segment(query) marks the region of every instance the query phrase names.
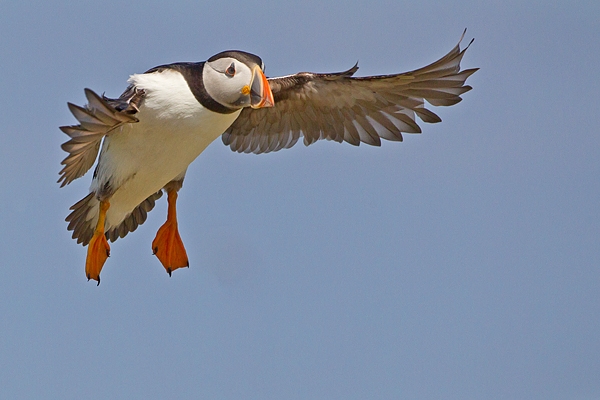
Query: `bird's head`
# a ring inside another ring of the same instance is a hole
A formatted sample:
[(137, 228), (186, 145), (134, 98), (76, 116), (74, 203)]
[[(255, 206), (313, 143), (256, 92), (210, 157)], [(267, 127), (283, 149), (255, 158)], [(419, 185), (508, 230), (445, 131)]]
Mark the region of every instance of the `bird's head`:
[(272, 107), (274, 103), (273, 96), (267, 79), (264, 74), (264, 64), (258, 56), (241, 51), (226, 51), (217, 54), (208, 59), (203, 70), (203, 80), (206, 91), (212, 98), (226, 107), (238, 109), (245, 107), (259, 108), (264, 107)]

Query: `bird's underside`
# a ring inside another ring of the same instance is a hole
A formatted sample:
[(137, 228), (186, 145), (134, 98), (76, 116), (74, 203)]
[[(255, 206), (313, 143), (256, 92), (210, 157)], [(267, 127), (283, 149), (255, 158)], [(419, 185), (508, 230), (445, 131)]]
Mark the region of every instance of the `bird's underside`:
[(61, 146), (69, 154), (62, 162), (59, 183), (63, 186), (82, 176), (92, 167), (101, 151), (90, 194), (74, 205), (66, 220), (76, 242), (89, 246), (85, 271), (88, 278), (100, 281), (100, 272), (110, 249), (107, 239), (113, 241), (133, 231), (146, 220), (147, 215), (164, 190), (168, 196), (168, 217), (152, 244), (152, 249), (170, 275), (175, 269), (189, 265), (186, 252), (177, 229), (176, 200), (187, 166), (218, 135), (232, 151), (259, 154), (292, 147), (302, 136), (305, 146), (324, 139), (353, 144), (381, 145), (381, 139), (403, 141), (402, 133), (421, 133), (416, 117), (427, 123), (441, 122), (440, 118), (425, 106), (425, 101), (433, 106), (451, 106), (462, 100), (460, 96), (472, 88), (464, 83), (477, 69), (460, 70), (460, 63), (468, 46), (461, 50), (459, 42), (447, 55), (426, 67), (400, 74), (353, 78), (357, 65), (344, 72), (327, 74), (305, 73), (266, 79), (262, 73), (262, 60), (248, 53), (231, 51), (220, 53), (203, 63), (178, 63), (161, 66), (131, 77), (129, 87), (118, 99), (110, 99), (85, 88), (87, 106), (80, 107), (69, 103), (69, 108), (80, 124), (60, 127), (71, 139)]

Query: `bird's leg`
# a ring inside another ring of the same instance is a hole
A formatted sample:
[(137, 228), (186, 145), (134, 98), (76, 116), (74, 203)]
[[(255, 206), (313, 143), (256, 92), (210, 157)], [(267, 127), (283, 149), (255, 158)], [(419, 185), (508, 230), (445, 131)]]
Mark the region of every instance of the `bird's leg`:
[(110, 253), (110, 247), (107, 241), (104, 230), (105, 225), (106, 213), (110, 205), (108, 201), (100, 201), (98, 221), (93, 236), (88, 245), (86, 261), (86, 275), (88, 280), (92, 279), (97, 281), (100, 285), (100, 273), (103, 266)]
[(183, 267), (189, 267), (188, 259), (184, 245), (178, 231), (178, 227), (176, 211), (176, 202), (178, 194), (176, 189), (167, 188), (168, 208), (167, 220), (160, 228), (157, 233), (155, 238), (152, 243), (153, 254), (157, 256), (170, 276), (173, 270)]

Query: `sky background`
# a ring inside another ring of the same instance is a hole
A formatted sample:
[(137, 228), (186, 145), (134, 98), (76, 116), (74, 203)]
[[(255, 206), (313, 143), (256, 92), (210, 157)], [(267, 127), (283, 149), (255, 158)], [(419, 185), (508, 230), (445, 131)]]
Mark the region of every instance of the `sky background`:
[[(0, 206), (0, 397), (82, 399), (130, 398), (317, 399), (415, 398), (458, 399), (600, 399), (600, 20), (600, 2), (363, 1), (297, 2), (0, 1)], [(359, 60), (359, 76), (402, 72), (422, 67), (450, 51), (466, 27), (475, 41), (462, 61), (463, 68), (482, 68), (467, 81), (473, 88), (456, 107), (434, 109), (444, 121), (437, 125), (422, 124), (423, 135), (405, 135), (404, 143), (384, 142), (381, 148), (324, 142), (260, 156), (236, 154), (216, 140), (190, 167), (178, 205), (181, 232), (191, 265), (168, 276), (149, 247), (167, 212), (164, 197), (138, 231), (114, 243), (99, 287), (84, 278), (85, 249), (70, 238), (64, 220), (70, 206), (88, 193), (90, 174), (61, 190), (56, 182), (64, 154), (59, 146), (68, 139), (57, 127), (75, 123), (65, 103), (84, 104), (84, 87), (116, 97), (125, 89), (128, 76), (161, 64), (179, 61), (201, 61), (224, 49), (242, 49), (262, 56), (269, 77), (304, 71), (329, 72), (345, 70)]]

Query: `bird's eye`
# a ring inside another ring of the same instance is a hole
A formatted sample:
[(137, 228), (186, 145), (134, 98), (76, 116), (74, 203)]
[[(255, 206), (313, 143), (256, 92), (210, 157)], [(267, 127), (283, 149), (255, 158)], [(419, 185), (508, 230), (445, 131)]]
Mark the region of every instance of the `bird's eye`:
[(233, 63), (226, 69), (225, 73), (227, 76), (232, 77), (235, 75), (235, 71), (236, 72), (234, 63)]

